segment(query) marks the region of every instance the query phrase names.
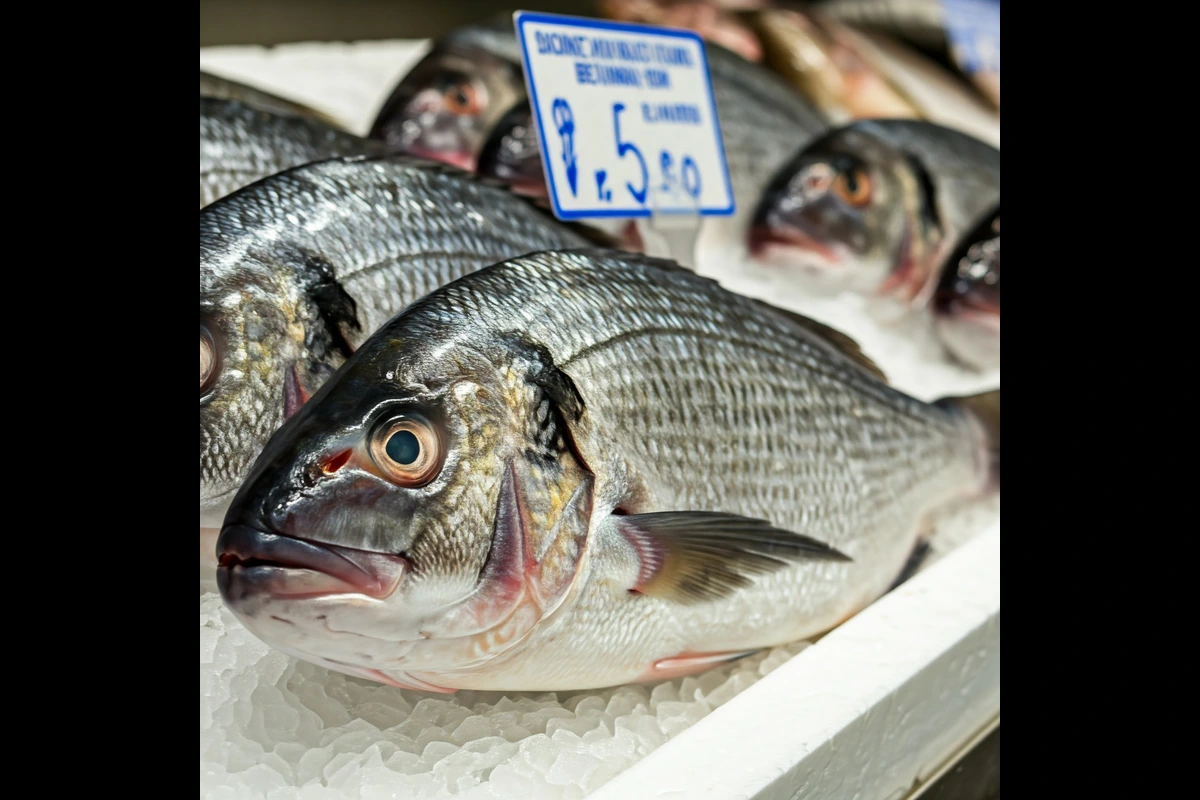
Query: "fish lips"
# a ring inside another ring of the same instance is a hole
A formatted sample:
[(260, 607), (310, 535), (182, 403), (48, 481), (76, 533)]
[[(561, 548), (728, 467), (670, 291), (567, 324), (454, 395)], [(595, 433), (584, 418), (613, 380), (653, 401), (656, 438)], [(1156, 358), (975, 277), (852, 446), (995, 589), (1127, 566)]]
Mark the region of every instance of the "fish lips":
[(323, 597), (332, 594), (361, 594), (376, 599), (385, 599), (395, 592), (410, 565), (403, 556), (318, 543), (264, 531), (241, 524), (232, 524), (223, 528), (216, 547), (218, 561), (217, 582), (222, 596), (228, 603), (262, 594), (277, 598)]

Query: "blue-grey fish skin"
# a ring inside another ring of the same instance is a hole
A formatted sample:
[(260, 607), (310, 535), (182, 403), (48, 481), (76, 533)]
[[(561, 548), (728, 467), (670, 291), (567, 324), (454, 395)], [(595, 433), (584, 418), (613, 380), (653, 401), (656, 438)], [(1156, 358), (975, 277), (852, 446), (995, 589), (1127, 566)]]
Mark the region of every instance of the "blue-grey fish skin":
[(270, 111), (236, 100), (201, 96), (200, 101), (200, 208), (255, 181), (289, 168), (332, 157), (374, 154), (384, 151), (380, 144), (356, 136), (318, 119)]

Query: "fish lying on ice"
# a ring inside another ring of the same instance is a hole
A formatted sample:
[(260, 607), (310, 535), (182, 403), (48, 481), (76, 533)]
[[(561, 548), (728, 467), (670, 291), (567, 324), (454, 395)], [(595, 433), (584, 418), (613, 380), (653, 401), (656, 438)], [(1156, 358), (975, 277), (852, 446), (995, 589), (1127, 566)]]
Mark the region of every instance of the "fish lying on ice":
[(670, 263), (605, 249), (534, 253), (480, 270), (430, 294), (381, 328), (270, 441), (230, 507), (218, 544), (218, 584), (225, 602), (253, 633), (282, 651), (338, 671), (417, 690), (568, 690), (666, 678), (830, 629), (871, 602), (892, 585), (922, 537), (922, 519), (940, 504), (999, 486), (999, 391), (929, 404), (894, 391), (850, 339), (818, 323), (744, 297)]

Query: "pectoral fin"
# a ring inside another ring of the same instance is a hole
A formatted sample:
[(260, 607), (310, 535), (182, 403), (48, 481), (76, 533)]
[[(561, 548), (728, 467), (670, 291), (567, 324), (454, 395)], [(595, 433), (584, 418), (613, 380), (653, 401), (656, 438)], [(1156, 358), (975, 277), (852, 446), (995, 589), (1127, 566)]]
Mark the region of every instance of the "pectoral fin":
[(770, 572), (801, 560), (851, 561), (849, 557), (828, 545), (806, 536), (776, 528), (766, 521), (714, 512), (666, 512), (614, 517), (622, 534), (633, 544), (642, 562), (637, 584), (631, 591), (687, 604), (722, 598), (749, 584), (752, 577)]

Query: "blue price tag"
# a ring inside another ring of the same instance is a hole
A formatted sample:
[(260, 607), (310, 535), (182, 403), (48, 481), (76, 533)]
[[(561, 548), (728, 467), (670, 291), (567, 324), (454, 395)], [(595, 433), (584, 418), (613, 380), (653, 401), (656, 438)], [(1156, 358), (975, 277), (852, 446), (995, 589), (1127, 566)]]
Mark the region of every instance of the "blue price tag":
[(732, 215), (735, 207), (703, 42), (698, 35), (686, 31), (519, 11), (514, 18), (554, 213), (563, 220), (605, 217), (633, 218), (675, 214)]

